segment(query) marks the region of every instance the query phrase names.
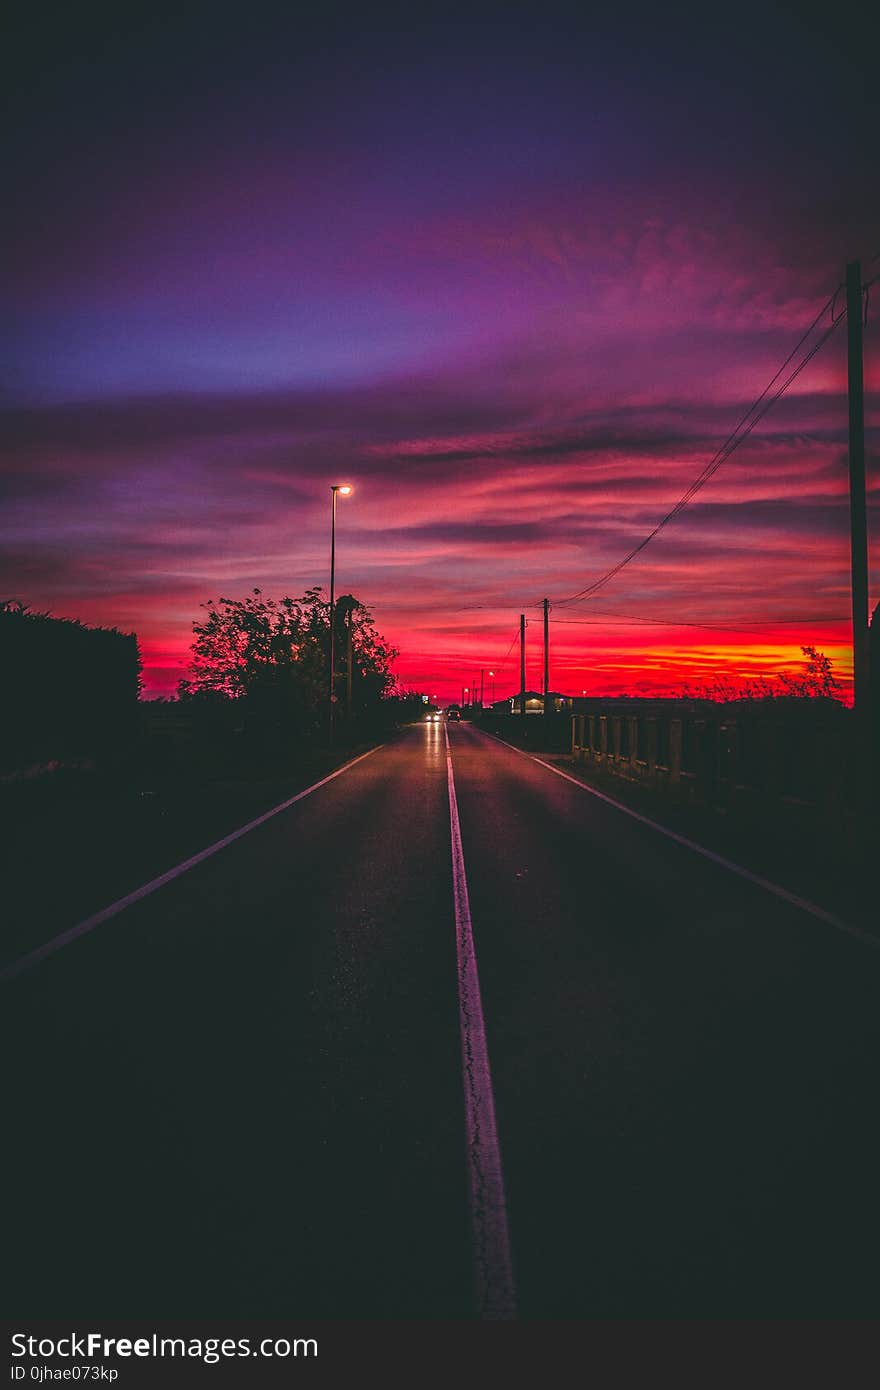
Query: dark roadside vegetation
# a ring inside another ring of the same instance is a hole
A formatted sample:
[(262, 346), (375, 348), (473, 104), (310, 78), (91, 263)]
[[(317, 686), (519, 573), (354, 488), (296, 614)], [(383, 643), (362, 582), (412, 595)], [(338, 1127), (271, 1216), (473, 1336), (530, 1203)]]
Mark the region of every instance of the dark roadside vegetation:
[[(18, 674), (3, 691), (0, 751), (0, 813), (3, 835), (4, 923), (0, 967), (184, 860), (393, 734), (402, 725), (423, 715), (419, 697), (391, 694), (386, 674), (391, 654), (366, 625), (360, 664), (354, 659), (350, 710), (344, 673), (332, 745), (329, 740), (319, 605), (306, 613), (318, 630), (302, 645), (302, 665), (274, 659), (270, 643), (280, 646), (268, 605), (253, 597), (248, 612), (233, 611), (234, 626), (247, 618), (250, 670), (240, 688), (229, 682), (230, 664), (218, 661), (203, 668), (206, 679), (187, 682), (176, 700), (140, 700), (138, 647), (133, 636), (59, 620), (9, 605), (0, 612), (0, 643), (7, 670)], [(341, 609), (339, 650), (346, 654), (346, 609)], [(254, 654), (264, 637), (268, 660)]]
[[(485, 711), (476, 722), (484, 731), (535, 754), (616, 801), (880, 937), (877, 852), (880, 848), (880, 780), (869, 753), (880, 745), (880, 729), (870, 739), (857, 729), (853, 713), (826, 693), (801, 689), (800, 693), (769, 696), (765, 690), (742, 699), (586, 700), (582, 721), (567, 714), (510, 716)], [(672, 783), (668, 773), (670, 728), (679, 721), (682, 765), (680, 778)]]

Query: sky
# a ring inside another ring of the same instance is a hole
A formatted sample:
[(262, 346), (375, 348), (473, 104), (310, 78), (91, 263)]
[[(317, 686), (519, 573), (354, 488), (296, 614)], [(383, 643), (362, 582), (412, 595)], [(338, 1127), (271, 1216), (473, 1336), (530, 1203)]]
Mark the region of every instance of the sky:
[[(260, 589), (274, 598), (329, 584), (330, 485), (352, 484), (337, 513), (336, 592), (354, 592), (398, 651), (398, 682), (449, 702), (484, 671), (486, 699), (519, 689), (518, 615), (527, 614), (527, 687), (541, 689), (542, 599), (551, 599), (550, 687), (571, 694), (652, 694), (797, 669), (807, 643), (829, 654), (845, 687), (851, 673), (845, 321), (751, 434), (648, 547), (589, 597), (573, 602), (648, 535), (712, 458), (843, 281), (846, 260), (861, 259), (866, 283), (880, 271), (877, 34), (847, 6), (686, 11), (675, 7), (324, 5), (313, 15), (255, 4), (231, 18), (210, 7), (15, 7), (1, 72), (10, 120), (4, 121), (0, 374), (1, 599), (138, 634), (147, 696), (173, 693), (185, 670), (200, 603)], [(872, 609), (880, 596), (880, 368), (876, 314), (869, 298), (865, 353)], [(839, 293), (804, 346), (816, 342), (844, 303)]]

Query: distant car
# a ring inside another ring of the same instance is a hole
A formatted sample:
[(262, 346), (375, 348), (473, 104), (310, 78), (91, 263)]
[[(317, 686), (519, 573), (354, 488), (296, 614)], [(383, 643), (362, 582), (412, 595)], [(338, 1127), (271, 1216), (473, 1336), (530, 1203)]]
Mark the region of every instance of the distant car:
[(446, 714), (447, 721), (460, 721), (461, 716), (458, 709), (449, 709)]
[(441, 715), (439, 711), (428, 711), (425, 715), (426, 722), (432, 722), (441, 720)]

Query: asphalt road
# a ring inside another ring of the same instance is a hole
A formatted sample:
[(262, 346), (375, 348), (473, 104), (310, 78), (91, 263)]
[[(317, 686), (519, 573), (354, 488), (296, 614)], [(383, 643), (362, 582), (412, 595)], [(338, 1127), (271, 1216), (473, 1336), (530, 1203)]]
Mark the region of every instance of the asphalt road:
[[(646, 826), (519, 753), (465, 725), (449, 728), (466, 895), (453, 873), (455, 839), (444, 728), (415, 727), (213, 855), (5, 982), (4, 1053), (7, 1062), (6, 1231), (9, 1315), (56, 1317), (379, 1319), (562, 1318), (875, 1318), (880, 1304), (880, 1127), (877, 1112), (880, 951)], [(462, 964), (470, 924), (476, 974)]]

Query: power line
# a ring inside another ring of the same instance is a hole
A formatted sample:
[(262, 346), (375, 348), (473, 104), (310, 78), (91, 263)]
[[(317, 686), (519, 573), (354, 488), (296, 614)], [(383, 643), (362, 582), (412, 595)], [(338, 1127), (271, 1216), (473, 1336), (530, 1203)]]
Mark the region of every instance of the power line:
[(505, 656), (501, 663), (499, 663), (497, 669), (502, 670), (506, 665), (515, 644), (519, 639), (520, 633), (519, 626), (517, 626), (512, 640)]
[[(643, 551), (656, 535), (682, 511), (742, 442), (748, 437), (760, 421), (822, 347), (845, 316), (845, 308), (835, 318), (834, 309), (838, 289), (824, 304), (808, 328), (759, 396), (712, 458), (671, 509), (643, 539), (625, 556), (595, 581), (576, 593), (556, 602), (561, 606), (591, 597)], [(774, 386), (829, 309), (833, 312), (831, 324), (800, 362), (774, 392)]]

